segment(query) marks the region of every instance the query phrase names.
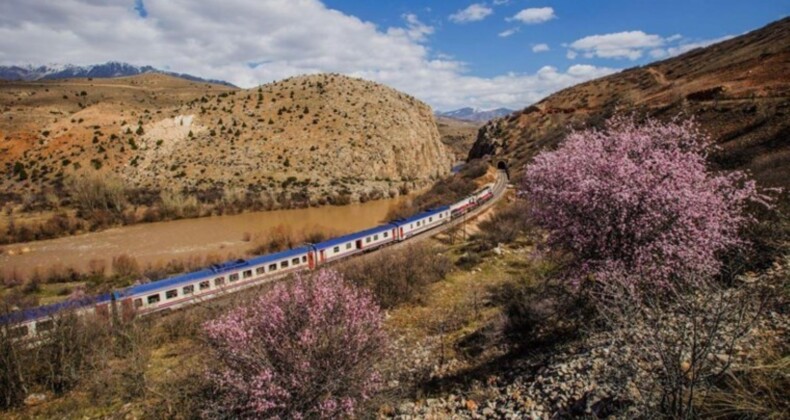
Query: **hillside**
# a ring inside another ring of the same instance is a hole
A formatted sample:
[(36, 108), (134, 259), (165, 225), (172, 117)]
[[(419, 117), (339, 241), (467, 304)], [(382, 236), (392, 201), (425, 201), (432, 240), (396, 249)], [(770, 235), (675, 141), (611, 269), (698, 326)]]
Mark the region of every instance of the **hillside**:
[(476, 139), (477, 133), (482, 124), (478, 122), (460, 120), (436, 115), (436, 122), (437, 126), (442, 142), (452, 151), (456, 161), (464, 161)]
[(492, 155), (504, 158), (511, 168), (519, 168), (542, 149), (555, 147), (571, 127), (597, 126), (616, 111), (633, 112), (668, 119), (678, 116), (693, 116), (721, 148), (711, 156), (712, 163), (723, 169), (747, 169), (765, 185), (790, 186), (790, 79), (786, 76), (790, 63), (790, 17), (752, 32), (702, 49), (693, 50), (677, 57), (646, 66), (629, 69), (613, 75), (574, 86), (547, 97), (538, 103), (505, 117), (491, 121), (482, 128), (468, 158)]
[(381, 85), (338, 75), (316, 75), (292, 78), (245, 91), (217, 85), (201, 84), (158, 74), (147, 74), (128, 78), (25, 82), (0, 82), (0, 102), (4, 112), (0, 127), (0, 162), (5, 168), (2, 184), (6, 191), (17, 194), (45, 190), (58, 192), (67, 177), (95, 173), (117, 176), (133, 189), (155, 194), (162, 190), (183, 190), (201, 197), (221, 197), (225, 194), (264, 196), (283, 205), (321, 201), (342, 195), (352, 200), (399, 194), (399, 190), (418, 188), (449, 172), (452, 160), (442, 145), (429, 107), (411, 97)]

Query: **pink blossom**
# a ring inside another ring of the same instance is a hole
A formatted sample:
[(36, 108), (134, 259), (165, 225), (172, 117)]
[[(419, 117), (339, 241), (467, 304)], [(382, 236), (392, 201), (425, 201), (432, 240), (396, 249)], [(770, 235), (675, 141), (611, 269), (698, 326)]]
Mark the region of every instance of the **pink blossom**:
[(209, 374), (221, 397), (216, 410), (239, 417), (275, 417), (294, 418), (313, 417), (332, 418), (353, 415), (361, 401), (368, 399), (378, 388), (380, 375), (374, 367), (386, 347), (386, 336), (381, 326), (382, 318), (380, 310), (369, 293), (347, 284), (338, 272), (330, 270), (322, 270), (310, 277), (297, 277), (292, 283), (281, 283), (248, 306), (235, 309), (221, 318), (204, 324), (205, 332), (218, 364)]
[(708, 276), (716, 274), (721, 267), (716, 255), (727, 248), (744, 245), (738, 236), (740, 228), (752, 220), (743, 211), (749, 201), (766, 203), (770, 200), (757, 192), (756, 185), (741, 172), (717, 173), (708, 170), (706, 158), (711, 143), (692, 120), (665, 122), (649, 119), (639, 125), (630, 117), (612, 117), (602, 130), (572, 131), (557, 150), (539, 154), (527, 168), (521, 191), (530, 203), (529, 218), (548, 232), (547, 247), (552, 250), (569, 254), (573, 260), (567, 275), (576, 284), (589, 277), (601, 281), (627, 281), (667, 287), (680, 277), (689, 274)]

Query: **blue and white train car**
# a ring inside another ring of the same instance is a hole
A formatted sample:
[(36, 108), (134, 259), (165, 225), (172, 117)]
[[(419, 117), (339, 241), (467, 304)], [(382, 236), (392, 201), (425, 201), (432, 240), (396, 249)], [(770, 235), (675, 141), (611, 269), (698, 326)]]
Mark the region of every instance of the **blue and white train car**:
[(65, 311), (73, 311), (77, 315), (97, 314), (104, 317), (109, 317), (111, 297), (110, 293), (101, 295), (69, 300), (53, 304), (36, 307), (0, 316), (0, 325), (14, 325), (7, 330), (10, 338), (24, 340), (33, 339), (37, 336), (54, 328), (56, 315)]
[(393, 224), (397, 226), (398, 230), (398, 240), (402, 241), (410, 237), (450, 221), (451, 217), (451, 210), (449, 206), (444, 206), (429, 210), (411, 217), (394, 221)]
[(396, 240), (396, 227), (391, 224), (386, 224), (369, 229), (332, 239), (313, 245), (316, 255), (317, 265), (323, 264), (361, 252), (367, 251), (378, 247)]
[(238, 260), (214, 265), (202, 270), (162, 280), (130, 287), (114, 293), (115, 300), (120, 303), (122, 313), (126, 318), (167, 309), (173, 309), (190, 304), (195, 300), (204, 300), (213, 298), (225, 292), (233, 291), (260, 283), (263, 279), (279, 275), (310, 268), (311, 247), (301, 247), (245, 260)]

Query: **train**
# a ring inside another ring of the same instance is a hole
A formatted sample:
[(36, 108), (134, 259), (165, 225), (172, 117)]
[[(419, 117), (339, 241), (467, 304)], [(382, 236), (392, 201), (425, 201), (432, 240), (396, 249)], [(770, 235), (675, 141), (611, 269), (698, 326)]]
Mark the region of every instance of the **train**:
[(0, 325), (8, 325), (7, 332), (14, 339), (36, 338), (53, 328), (55, 315), (68, 309), (80, 315), (96, 315), (109, 320), (119, 317), (125, 320), (167, 310), (172, 310), (258, 285), (299, 271), (312, 270), (355, 255), (372, 251), (391, 244), (406, 241), (420, 234), (434, 229), (464, 215), (477, 208), (494, 197), (493, 184), (488, 184), (454, 204), (424, 211), (410, 217), (391, 221), (378, 226), (313, 244), (309, 244), (279, 252), (211, 265), (201, 270), (132, 286), (96, 296), (91, 296), (9, 313), (0, 317)]

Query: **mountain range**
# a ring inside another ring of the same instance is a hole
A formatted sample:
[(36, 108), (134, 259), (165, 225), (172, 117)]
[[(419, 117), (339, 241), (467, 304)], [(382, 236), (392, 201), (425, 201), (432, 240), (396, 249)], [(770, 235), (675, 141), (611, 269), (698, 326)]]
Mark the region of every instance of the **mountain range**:
[(456, 110), (444, 112), (436, 112), (435, 115), (465, 121), (486, 122), (492, 119), (505, 116), (513, 112), (514, 111), (506, 108), (500, 108), (489, 110), (484, 110), (477, 108), (465, 107)]
[(234, 87), (236, 86), (224, 81), (202, 78), (188, 74), (165, 71), (149, 66), (137, 66), (126, 63), (110, 61), (103, 64), (80, 66), (68, 64), (53, 64), (37, 66), (25, 65), (0, 66), (0, 79), (28, 81), (79, 78), (107, 78), (133, 76), (141, 74), (158, 73), (197, 82), (203, 82)]

